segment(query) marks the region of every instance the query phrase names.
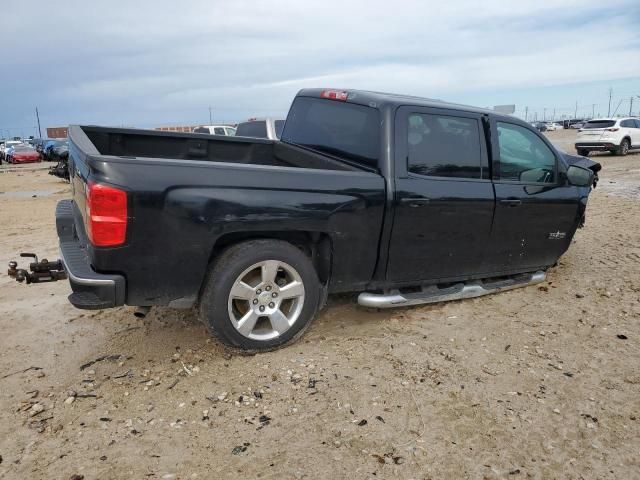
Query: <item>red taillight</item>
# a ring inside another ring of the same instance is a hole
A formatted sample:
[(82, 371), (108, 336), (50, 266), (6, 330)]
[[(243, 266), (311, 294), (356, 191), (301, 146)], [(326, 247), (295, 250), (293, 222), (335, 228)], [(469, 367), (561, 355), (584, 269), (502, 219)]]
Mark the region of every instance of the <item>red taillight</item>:
[(347, 101), (348, 97), (348, 92), (344, 91), (330, 90), (325, 90), (321, 92), (321, 97), (323, 98), (341, 101)]
[(619, 130), (619, 128), (617, 127), (613, 127), (615, 128), (607, 128), (606, 131), (614, 132)]
[(87, 188), (86, 210), (87, 222), (87, 234), (92, 244), (96, 246), (118, 246), (125, 242), (127, 222), (127, 197), (126, 192), (116, 188), (100, 184), (90, 183)]

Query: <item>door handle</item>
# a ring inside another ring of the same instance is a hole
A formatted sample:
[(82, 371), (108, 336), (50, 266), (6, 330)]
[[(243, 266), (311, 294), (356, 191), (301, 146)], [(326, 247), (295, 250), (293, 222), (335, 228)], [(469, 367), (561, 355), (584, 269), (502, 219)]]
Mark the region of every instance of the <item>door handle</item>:
[(521, 205), (521, 203), (522, 203), (520, 199), (502, 199), (504, 200), (500, 200), (500, 203), (506, 206), (511, 207), (515, 207)]
[(406, 204), (410, 207), (415, 208), (428, 204), (430, 201), (430, 199), (426, 197), (405, 197), (400, 199), (400, 203), (402, 204)]

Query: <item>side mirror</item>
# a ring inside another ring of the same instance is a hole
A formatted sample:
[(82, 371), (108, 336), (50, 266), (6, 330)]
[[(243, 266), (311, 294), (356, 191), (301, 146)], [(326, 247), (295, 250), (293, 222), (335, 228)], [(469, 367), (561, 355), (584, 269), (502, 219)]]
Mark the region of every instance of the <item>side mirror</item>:
[(576, 186), (583, 187), (592, 186), (594, 178), (594, 173), (592, 170), (574, 165), (570, 165), (567, 170), (567, 177), (569, 184)]

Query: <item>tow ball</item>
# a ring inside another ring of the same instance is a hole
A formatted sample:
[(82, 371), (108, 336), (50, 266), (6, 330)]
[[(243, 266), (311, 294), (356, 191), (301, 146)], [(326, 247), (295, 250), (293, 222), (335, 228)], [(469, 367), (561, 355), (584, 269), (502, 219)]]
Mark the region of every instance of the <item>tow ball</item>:
[(37, 283), (52, 282), (66, 279), (67, 275), (64, 269), (62, 261), (58, 260), (51, 262), (46, 259), (39, 261), (37, 255), (33, 253), (21, 253), (19, 257), (28, 258), (32, 258), (36, 261), (29, 263), (29, 271), (18, 268), (18, 263), (15, 261), (9, 261), (8, 275), (20, 283), (25, 282), (28, 284)]

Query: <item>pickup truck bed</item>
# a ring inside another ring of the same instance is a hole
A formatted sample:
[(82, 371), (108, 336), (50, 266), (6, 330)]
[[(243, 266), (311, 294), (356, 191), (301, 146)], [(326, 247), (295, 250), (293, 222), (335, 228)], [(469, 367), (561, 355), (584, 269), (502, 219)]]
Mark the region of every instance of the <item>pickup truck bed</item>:
[[(94, 271), (126, 275), (126, 298), (102, 307), (122, 305), (166, 305), (188, 307), (194, 304), (215, 251), (235, 241), (268, 232), (276, 232), (282, 238), (293, 236), (301, 243), (314, 242), (317, 256), (334, 254), (332, 291), (350, 288), (354, 281), (371, 277), (376, 263), (385, 194), (384, 179), (378, 174), (292, 145), (266, 140), (96, 127), (71, 126), (70, 131), (72, 161), (70, 165), (73, 191), (77, 248), (85, 250)], [(90, 176), (91, 182), (125, 186), (128, 196), (127, 240), (116, 248), (93, 247), (86, 234), (86, 185)], [(357, 251), (350, 250), (353, 244), (363, 245)]]
[(357, 167), (287, 144), (264, 139), (241, 137), (231, 137), (184, 133), (111, 128), (91, 126), (76, 127), (73, 137), (88, 152), (99, 155), (134, 158), (185, 160), (284, 167), (346, 171), (359, 171)]

